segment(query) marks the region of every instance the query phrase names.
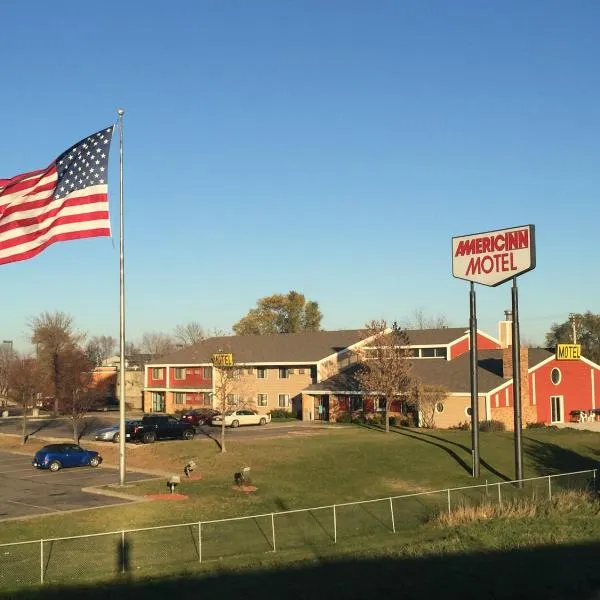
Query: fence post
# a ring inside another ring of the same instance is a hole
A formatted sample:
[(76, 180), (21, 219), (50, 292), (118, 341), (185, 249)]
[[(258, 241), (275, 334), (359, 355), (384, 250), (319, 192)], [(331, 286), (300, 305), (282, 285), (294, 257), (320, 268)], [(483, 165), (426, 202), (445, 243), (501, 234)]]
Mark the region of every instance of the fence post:
[(596, 469), (593, 469), (593, 490), (596, 491)]
[(336, 507), (337, 506), (333, 505), (333, 514), (334, 534), (334, 543), (337, 543), (337, 526), (336, 511)]
[(202, 560), (202, 541), (201, 526), (201, 522), (198, 522), (198, 547), (199, 561), (201, 564)]
[(121, 572), (125, 574), (125, 562), (126, 558), (125, 553), (125, 533), (124, 529), (121, 533), (121, 565), (122, 569)]
[(502, 502), (501, 489), (500, 485), (502, 484), (498, 483), (498, 495), (499, 507), (502, 508)]
[(448, 489), (447, 492), (447, 496), (448, 512), (449, 516), (451, 513), (451, 498), (450, 489)]
[(394, 514), (393, 509), (393, 504), (391, 496), (389, 499), (390, 505), (391, 516), (393, 533), (396, 533), (395, 524)]
[(276, 541), (275, 534), (274, 519), (274, 515), (275, 514), (271, 513), (272, 534), (272, 540), (273, 548), (273, 552), (276, 552)]
[(552, 498), (551, 479), (551, 476), (548, 476), (548, 489), (549, 499), (551, 502)]
[(44, 582), (44, 557), (43, 544), (44, 542), (42, 538), (40, 541), (40, 583), (43, 584)]

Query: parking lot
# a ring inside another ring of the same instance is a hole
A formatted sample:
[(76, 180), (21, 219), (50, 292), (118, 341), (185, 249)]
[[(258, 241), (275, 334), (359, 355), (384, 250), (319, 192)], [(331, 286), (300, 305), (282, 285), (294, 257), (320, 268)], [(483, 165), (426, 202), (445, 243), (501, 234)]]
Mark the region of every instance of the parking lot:
[[(31, 464), (32, 457), (0, 450), (0, 521), (13, 518), (55, 513), (79, 509), (93, 508), (130, 502), (124, 498), (96, 494), (82, 491), (82, 488), (118, 483), (119, 479), (118, 470), (101, 465), (97, 468), (82, 467), (63, 469), (55, 473), (45, 470), (35, 469)], [(127, 481), (137, 481), (150, 478), (148, 474), (133, 472), (127, 472)]]

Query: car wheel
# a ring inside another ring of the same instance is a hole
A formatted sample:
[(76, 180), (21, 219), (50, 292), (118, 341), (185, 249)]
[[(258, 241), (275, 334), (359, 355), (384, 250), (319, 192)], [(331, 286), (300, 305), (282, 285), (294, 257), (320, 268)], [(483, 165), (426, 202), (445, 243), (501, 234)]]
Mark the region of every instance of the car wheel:
[(266, 425), (266, 420), (264, 417), (260, 419), (259, 424), (262, 426)]
[(112, 439), (112, 440), (114, 443), (118, 443), (120, 440), (120, 435), (119, 433), (115, 433)]
[(194, 431), (188, 429), (183, 431), (183, 439), (188, 440), (192, 440), (194, 437)]
[(56, 472), (61, 469), (62, 465), (61, 464), (58, 460), (53, 460), (49, 465), (49, 470), (52, 472)]
[(95, 456), (91, 458), (89, 464), (92, 467), (97, 467), (100, 463), (98, 456)]
[(233, 420), (231, 424), (232, 429), (233, 428), (235, 428), (239, 427), (239, 421), (237, 420)]
[(154, 443), (156, 439), (156, 434), (153, 432), (148, 432), (143, 435), (143, 440), (142, 440), (144, 444)]

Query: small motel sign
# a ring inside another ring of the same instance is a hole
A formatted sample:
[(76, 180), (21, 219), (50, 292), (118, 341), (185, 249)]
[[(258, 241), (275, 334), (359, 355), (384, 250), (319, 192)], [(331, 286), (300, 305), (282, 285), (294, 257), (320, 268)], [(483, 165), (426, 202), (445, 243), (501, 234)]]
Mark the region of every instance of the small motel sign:
[(535, 225), (524, 225), (507, 229), (479, 233), (452, 238), (452, 271), (454, 277), (489, 286), (497, 286), (519, 275), (535, 268)]
[(212, 360), (213, 366), (218, 367), (232, 367), (234, 363), (233, 360), (233, 354), (229, 353), (219, 353), (212, 355)]
[(581, 345), (577, 344), (557, 344), (556, 348), (555, 353), (556, 360), (579, 360), (581, 356)]

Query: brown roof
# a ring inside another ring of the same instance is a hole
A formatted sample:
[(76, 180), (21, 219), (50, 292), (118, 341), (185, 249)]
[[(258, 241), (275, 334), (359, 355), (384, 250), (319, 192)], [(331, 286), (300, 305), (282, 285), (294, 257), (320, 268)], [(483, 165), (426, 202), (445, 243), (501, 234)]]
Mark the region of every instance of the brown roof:
[(360, 341), (364, 336), (364, 330), (331, 331), (307, 332), (286, 334), (231, 336), (208, 338), (196, 344), (155, 360), (153, 364), (170, 364), (189, 365), (210, 363), (213, 353), (233, 353), (236, 363), (313, 363)]
[[(470, 356), (468, 352), (450, 361), (442, 359), (417, 359), (412, 361), (411, 375), (426, 384), (443, 386), (452, 393), (470, 393)], [(478, 352), (478, 387), (480, 393), (486, 393), (510, 380), (502, 377), (502, 350), (485, 350)], [(358, 365), (353, 366), (339, 374), (306, 388), (305, 392), (336, 392), (355, 391), (359, 389), (353, 376)], [(529, 354), (528, 367), (530, 368), (552, 355), (550, 351), (540, 348), (529, 348)]]
[(464, 327), (456, 327), (454, 328), (424, 329), (420, 330), (407, 330), (406, 332), (408, 336), (410, 345), (414, 346), (431, 345), (446, 345), (469, 333), (468, 329)]

